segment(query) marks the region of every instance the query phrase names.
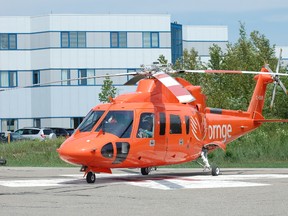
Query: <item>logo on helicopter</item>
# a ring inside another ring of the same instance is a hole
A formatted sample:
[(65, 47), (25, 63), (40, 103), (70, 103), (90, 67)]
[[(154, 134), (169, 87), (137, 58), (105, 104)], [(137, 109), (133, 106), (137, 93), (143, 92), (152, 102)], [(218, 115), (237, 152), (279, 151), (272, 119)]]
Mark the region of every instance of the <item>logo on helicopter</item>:
[(232, 128), (231, 124), (225, 124), (221, 125), (217, 124), (219, 125), (209, 125), (208, 128), (208, 136), (210, 140), (219, 139), (226, 139), (231, 137), (232, 129)]

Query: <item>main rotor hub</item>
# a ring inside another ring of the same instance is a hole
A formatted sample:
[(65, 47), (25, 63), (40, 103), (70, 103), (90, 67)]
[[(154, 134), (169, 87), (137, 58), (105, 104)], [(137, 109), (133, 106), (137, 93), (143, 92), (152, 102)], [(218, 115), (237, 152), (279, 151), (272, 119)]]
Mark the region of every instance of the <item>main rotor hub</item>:
[(151, 76), (156, 73), (159, 72), (171, 73), (173, 72), (172, 65), (171, 63), (167, 64), (161, 64), (158, 62), (153, 62), (153, 64), (149, 65), (140, 65), (141, 69), (141, 71), (142, 73), (147, 75), (148, 77)]

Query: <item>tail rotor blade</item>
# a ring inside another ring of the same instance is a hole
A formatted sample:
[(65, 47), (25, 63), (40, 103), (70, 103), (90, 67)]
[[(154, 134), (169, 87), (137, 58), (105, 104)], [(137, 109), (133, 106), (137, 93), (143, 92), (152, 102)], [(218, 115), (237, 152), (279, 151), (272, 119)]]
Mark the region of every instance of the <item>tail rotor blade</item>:
[(278, 82), (280, 86), (283, 90), (286, 95), (288, 94), (286, 87), (284, 85), (280, 79)]
[(277, 82), (276, 84), (275, 82), (273, 90), (272, 95), (270, 106), (271, 110), (273, 107), (275, 98), (277, 86)]
[(279, 72), (280, 66), (282, 55), (282, 49), (280, 49), (279, 57), (278, 60), (276, 70), (276, 74), (280, 73)]

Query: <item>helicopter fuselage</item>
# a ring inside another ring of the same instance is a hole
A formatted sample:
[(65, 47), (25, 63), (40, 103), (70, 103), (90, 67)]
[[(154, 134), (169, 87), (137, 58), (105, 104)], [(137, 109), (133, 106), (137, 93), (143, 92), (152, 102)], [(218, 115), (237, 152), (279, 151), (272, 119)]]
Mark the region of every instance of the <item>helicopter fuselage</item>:
[[(111, 172), (110, 168), (134, 168), (160, 166), (165, 165), (182, 163), (195, 160), (200, 157), (203, 147), (213, 151), (216, 147), (225, 148), (226, 144), (259, 126), (254, 124), (246, 112), (205, 108), (206, 113), (200, 113), (194, 106), (187, 104), (162, 103), (156, 104), (151, 102), (131, 103), (112, 103), (110, 104), (104, 104), (94, 107), (86, 117), (74, 135), (65, 141), (58, 150), (61, 158), (65, 161), (70, 163), (84, 166), (95, 172)], [(152, 124), (149, 128), (142, 129), (143, 118), (150, 119)], [(140, 133), (147, 129), (151, 131), (149, 135), (144, 135)], [(116, 119), (113, 122), (112, 117)]]

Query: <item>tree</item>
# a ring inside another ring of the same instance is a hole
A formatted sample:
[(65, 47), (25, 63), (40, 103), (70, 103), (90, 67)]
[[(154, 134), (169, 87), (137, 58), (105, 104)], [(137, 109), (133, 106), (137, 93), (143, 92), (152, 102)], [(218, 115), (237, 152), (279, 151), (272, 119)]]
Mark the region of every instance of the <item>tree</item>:
[(209, 48), (210, 58), (210, 59), (208, 63), (208, 68), (210, 68), (214, 70), (218, 70), (220, 69), (223, 62), (223, 57), (224, 55), (221, 49), (222, 48), (217, 45), (218, 44), (213, 44), (212, 47)]
[(158, 59), (156, 60), (158, 60), (160, 64), (164, 64), (164, 65), (168, 63), (168, 61), (165, 57), (164, 55), (160, 55)]
[[(269, 40), (262, 34), (257, 31), (253, 31), (248, 35), (246, 32), (245, 25), (240, 22), (239, 34), (239, 38), (234, 44), (228, 43), (225, 50), (223, 50), (217, 45), (213, 45), (209, 50), (210, 59), (207, 65), (208, 68), (222, 70), (237, 70), (260, 71), (264, 63), (269, 63), (271, 69), (275, 70), (277, 62), (277, 58), (275, 56), (275, 46), (270, 44)], [(254, 75), (216, 74), (188, 74), (183, 77), (194, 85), (201, 85), (204, 92), (207, 96), (207, 106), (229, 109), (242, 110), (246, 110), (249, 104), (255, 86)], [(191, 49), (190, 51), (184, 50), (182, 58), (177, 60), (174, 66), (175, 70), (184, 69), (205, 69), (205, 65), (203, 65), (195, 49)], [(275, 117), (287, 117), (288, 113), (284, 109), (288, 110), (288, 103), (284, 101), (284, 96), (279, 88), (275, 102), (275, 106), (272, 114), (270, 110), (264, 108), (264, 115), (272, 115)], [(269, 86), (267, 93), (267, 104), (271, 101), (270, 97), (272, 89), (272, 85)], [(270, 107), (266, 105), (265, 107)]]
[(110, 98), (114, 98), (116, 94), (117, 88), (113, 86), (113, 82), (108, 75), (107, 78), (106, 76), (103, 82), (103, 84), (101, 88), (101, 92), (99, 94), (99, 98), (100, 102), (104, 103), (109, 102), (110, 102)]

